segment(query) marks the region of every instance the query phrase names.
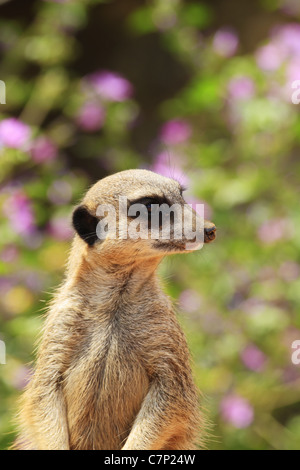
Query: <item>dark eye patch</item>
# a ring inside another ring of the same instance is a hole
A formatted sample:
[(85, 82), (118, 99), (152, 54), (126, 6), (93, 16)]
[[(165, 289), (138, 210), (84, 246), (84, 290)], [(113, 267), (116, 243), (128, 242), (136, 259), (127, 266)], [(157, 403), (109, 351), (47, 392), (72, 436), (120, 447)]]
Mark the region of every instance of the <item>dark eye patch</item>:
[[(153, 211), (151, 207), (152, 205), (156, 205), (155, 209), (153, 210), (159, 211), (158, 214), (158, 219), (159, 227), (161, 228), (163, 224), (163, 215), (159, 210), (159, 206), (163, 205), (164, 204), (169, 206), (169, 208), (172, 204), (169, 200), (169, 199), (164, 196), (158, 196), (154, 195), (156, 196), (152, 196), (140, 198), (133, 201), (129, 201), (128, 210), (132, 205), (137, 204), (145, 205), (148, 211), (148, 227), (150, 230), (151, 224), (151, 214), (153, 214)], [(135, 216), (128, 216), (131, 218), (135, 218), (137, 217), (141, 214), (139, 213)], [(173, 214), (171, 214), (171, 222), (173, 219)]]
[(139, 204), (147, 206), (154, 205), (154, 204), (159, 205), (166, 204), (170, 206), (171, 204), (169, 200), (165, 197), (159, 196), (148, 196), (150, 197), (145, 197), (134, 200), (129, 201), (129, 207), (135, 204)]

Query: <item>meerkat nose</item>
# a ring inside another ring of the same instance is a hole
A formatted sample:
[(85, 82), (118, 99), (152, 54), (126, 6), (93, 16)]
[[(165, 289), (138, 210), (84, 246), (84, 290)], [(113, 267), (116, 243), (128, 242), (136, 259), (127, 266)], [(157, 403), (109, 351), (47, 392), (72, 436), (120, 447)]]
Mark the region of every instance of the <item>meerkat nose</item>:
[(204, 227), (204, 243), (209, 243), (213, 241), (216, 237), (216, 226), (213, 224), (209, 223), (208, 226)]

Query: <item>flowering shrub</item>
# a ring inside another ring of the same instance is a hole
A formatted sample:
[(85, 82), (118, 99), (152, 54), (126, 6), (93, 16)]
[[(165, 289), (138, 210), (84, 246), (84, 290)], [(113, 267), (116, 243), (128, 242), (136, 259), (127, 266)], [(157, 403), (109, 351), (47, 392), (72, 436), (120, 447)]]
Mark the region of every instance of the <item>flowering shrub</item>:
[[(179, 316), (189, 341), (197, 384), (204, 394), (204, 407), (213, 426), (208, 448), (243, 449), (300, 449), (300, 367), (291, 362), (293, 341), (300, 340), (300, 249), (299, 180), (300, 108), (292, 103), (293, 81), (300, 80), (300, 3), (292, 0), (267, 1), (254, 8), (253, 14), (222, 25), (222, 9), (207, 1), (153, 0), (146, 2), (103, 2), (99, 0), (27, 0), (15, 14), (10, 1), (0, 5), (0, 47), (3, 57), (0, 68), (0, 79), (6, 83), (6, 104), (0, 104), (0, 340), (6, 344), (6, 364), (0, 365), (0, 447), (5, 449), (14, 437), (13, 417), (18, 396), (31, 376), (34, 344), (42, 325), (41, 312), (61, 280), (72, 234), (70, 219), (73, 205), (77, 203), (89, 185), (105, 175), (129, 168), (147, 168), (180, 181), (187, 189), (185, 196), (190, 204), (204, 203), (206, 216), (218, 226), (218, 237), (215, 243), (192, 255), (178, 256), (161, 264), (161, 274), (169, 280), (166, 290), (177, 301)], [(259, 17), (260, 32), (253, 26)]]

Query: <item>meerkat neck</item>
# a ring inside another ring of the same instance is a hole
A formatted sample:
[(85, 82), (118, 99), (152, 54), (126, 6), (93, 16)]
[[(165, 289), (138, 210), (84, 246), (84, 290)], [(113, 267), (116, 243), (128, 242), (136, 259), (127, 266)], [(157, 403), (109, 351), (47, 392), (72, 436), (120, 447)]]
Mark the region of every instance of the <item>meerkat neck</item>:
[[(90, 256), (88, 249), (83, 245), (80, 251), (76, 253), (76, 262), (71, 253), (66, 282), (68, 286), (73, 285), (77, 289), (84, 290), (91, 300), (93, 298), (105, 297), (112, 298), (110, 297), (122, 293), (122, 300), (130, 298), (131, 300), (139, 293), (143, 290), (155, 289), (157, 292), (158, 280), (156, 271), (163, 257), (148, 258), (141, 260), (137, 260), (129, 259), (125, 262), (121, 263), (114, 259), (98, 256)], [(78, 246), (75, 244), (72, 251), (77, 250)]]

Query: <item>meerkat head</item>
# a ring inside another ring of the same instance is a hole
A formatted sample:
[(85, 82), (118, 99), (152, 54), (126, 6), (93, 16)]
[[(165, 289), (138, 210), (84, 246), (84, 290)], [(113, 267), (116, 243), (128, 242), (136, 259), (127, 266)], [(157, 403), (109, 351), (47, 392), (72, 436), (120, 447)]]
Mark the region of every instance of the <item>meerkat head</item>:
[(147, 170), (128, 170), (107, 177), (96, 183), (87, 193), (82, 202), (75, 210), (73, 214), (73, 225), (78, 235), (88, 250), (93, 253), (111, 257), (120, 262), (132, 259), (151, 257), (161, 257), (168, 254), (189, 252), (202, 247), (203, 243), (208, 243), (215, 238), (216, 227), (210, 222), (206, 221), (185, 202), (183, 195), (184, 188), (176, 181)]

